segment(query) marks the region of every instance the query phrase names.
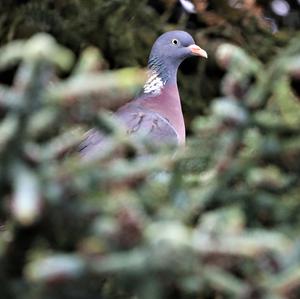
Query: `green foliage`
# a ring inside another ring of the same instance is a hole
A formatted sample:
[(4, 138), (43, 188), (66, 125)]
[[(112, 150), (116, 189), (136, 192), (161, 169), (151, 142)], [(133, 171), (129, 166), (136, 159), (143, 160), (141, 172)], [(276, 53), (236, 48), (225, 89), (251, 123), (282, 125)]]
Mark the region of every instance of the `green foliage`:
[[(185, 149), (156, 148), (146, 140), (129, 138), (121, 126), (105, 109), (114, 109), (134, 96), (145, 79), (144, 70), (133, 68), (107, 70), (106, 56), (94, 47), (88, 47), (77, 56), (51, 36), (46, 34), (38, 34), (28, 39), (14, 40), (0, 47), (0, 72), (13, 78), (0, 85), (0, 272), (1, 298), (60, 298), (64, 299), (115, 298), (204, 298), (256, 298), (271, 299), (298, 298), (300, 294), (299, 272), (300, 262), (299, 232), (300, 224), (300, 164), (299, 99), (293, 83), (299, 81), (300, 42), (297, 36), (281, 49), (275, 57), (265, 60), (251, 55), (248, 47), (243, 48), (218, 40), (215, 55), (211, 55), (212, 64), (224, 72), (221, 82), (221, 96), (212, 100), (205, 116), (194, 117), (189, 127), (192, 132)], [(108, 134), (107, 142), (93, 160), (85, 161), (76, 150), (90, 127), (98, 127)], [(97, 13), (105, 13), (120, 1), (99, 2), (106, 10)], [(117, 16), (128, 14), (128, 9), (117, 6)], [(115, 49), (129, 50), (123, 39), (123, 48), (115, 44)], [(45, 6), (37, 2), (21, 8), (30, 9), (36, 5)], [(109, 46), (114, 45), (114, 38), (110, 37)], [(105, 20), (112, 25), (115, 20)]]

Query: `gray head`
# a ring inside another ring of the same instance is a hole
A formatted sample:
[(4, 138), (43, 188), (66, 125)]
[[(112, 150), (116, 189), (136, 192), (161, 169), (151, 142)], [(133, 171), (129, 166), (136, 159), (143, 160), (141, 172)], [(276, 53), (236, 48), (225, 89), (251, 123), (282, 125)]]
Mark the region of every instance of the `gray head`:
[(190, 34), (184, 31), (170, 31), (163, 34), (157, 39), (153, 45), (150, 55), (149, 62), (152, 58), (156, 57), (162, 60), (167, 64), (174, 64), (178, 66), (185, 58), (195, 55), (200, 56), (207, 58), (207, 53), (202, 49), (196, 45), (194, 40)]
[(183, 60), (191, 56), (199, 56), (207, 58), (207, 53), (196, 44), (191, 35), (183, 31), (171, 31), (161, 35), (155, 42), (151, 51), (148, 63), (148, 69), (150, 70), (148, 79), (145, 84), (143, 90), (143, 94), (155, 96), (160, 94), (165, 85), (176, 84), (176, 76), (178, 67)]
[(199, 56), (207, 58), (207, 53), (202, 49), (196, 45), (194, 40), (190, 34), (184, 31), (170, 31), (163, 34), (157, 39), (153, 45), (150, 55), (148, 64), (148, 68), (158, 73), (161, 78), (168, 80), (171, 76), (171, 81), (176, 80), (176, 73), (179, 66), (183, 60), (189, 57), (194, 56)]

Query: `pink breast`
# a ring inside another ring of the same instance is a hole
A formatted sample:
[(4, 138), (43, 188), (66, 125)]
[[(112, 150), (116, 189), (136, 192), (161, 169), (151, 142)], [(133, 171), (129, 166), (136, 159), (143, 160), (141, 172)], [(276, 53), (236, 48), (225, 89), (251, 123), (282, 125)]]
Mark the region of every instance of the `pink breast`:
[(161, 94), (157, 96), (150, 98), (138, 100), (141, 105), (158, 113), (169, 121), (174, 128), (177, 132), (179, 140), (179, 144), (185, 144), (185, 136), (186, 136), (184, 120), (182, 110), (180, 99), (178, 91), (177, 86), (173, 87), (165, 86)]

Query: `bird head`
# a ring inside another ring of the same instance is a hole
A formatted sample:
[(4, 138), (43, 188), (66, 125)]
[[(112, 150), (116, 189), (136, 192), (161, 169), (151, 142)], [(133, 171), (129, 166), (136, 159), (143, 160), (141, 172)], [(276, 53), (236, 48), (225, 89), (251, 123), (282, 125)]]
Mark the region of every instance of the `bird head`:
[(150, 56), (150, 60), (154, 58), (168, 65), (178, 67), (183, 60), (191, 56), (198, 56), (202, 57), (207, 58), (207, 54), (205, 50), (201, 49), (198, 45), (196, 45), (194, 40), (190, 34), (184, 31), (170, 31), (163, 34), (157, 39), (153, 45)]
[(194, 40), (191, 35), (183, 31), (170, 31), (161, 35), (154, 43), (151, 51), (148, 63), (149, 74), (143, 90), (145, 94), (159, 95), (166, 84), (176, 84), (176, 78), (177, 70), (182, 61), (187, 58), (193, 56), (198, 56), (207, 58), (207, 52), (196, 45)]

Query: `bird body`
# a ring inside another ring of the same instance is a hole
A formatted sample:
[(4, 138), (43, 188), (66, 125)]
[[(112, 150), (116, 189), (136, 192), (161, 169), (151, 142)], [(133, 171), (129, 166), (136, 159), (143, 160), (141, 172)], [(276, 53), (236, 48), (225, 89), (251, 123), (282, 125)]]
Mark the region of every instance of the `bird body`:
[(161, 93), (153, 96), (150, 99), (147, 97), (138, 98), (135, 102), (138, 103), (144, 107), (149, 110), (154, 111), (163, 118), (170, 127), (175, 131), (176, 135), (176, 143), (183, 144), (185, 143), (185, 128), (183, 115), (181, 105), (177, 84), (175, 85), (168, 85), (164, 87)]
[[(194, 55), (208, 58), (206, 52), (195, 44), (194, 40), (187, 32), (181, 31), (171, 31), (163, 34), (155, 41), (150, 54), (148, 64), (148, 78), (144, 85), (142, 92), (134, 99), (117, 110), (115, 116), (124, 124), (127, 129), (128, 134), (142, 134), (154, 142), (160, 144), (172, 143), (182, 145), (185, 143), (185, 126), (177, 84), (177, 71), (179, 66), (183, 60)], [(94, 129), (91, 134), (97, 134), (100, 136), (89, 136), (83, 143), (84, 152), (88, 152), (91, 148), (99, 145), (103, 139)]]

